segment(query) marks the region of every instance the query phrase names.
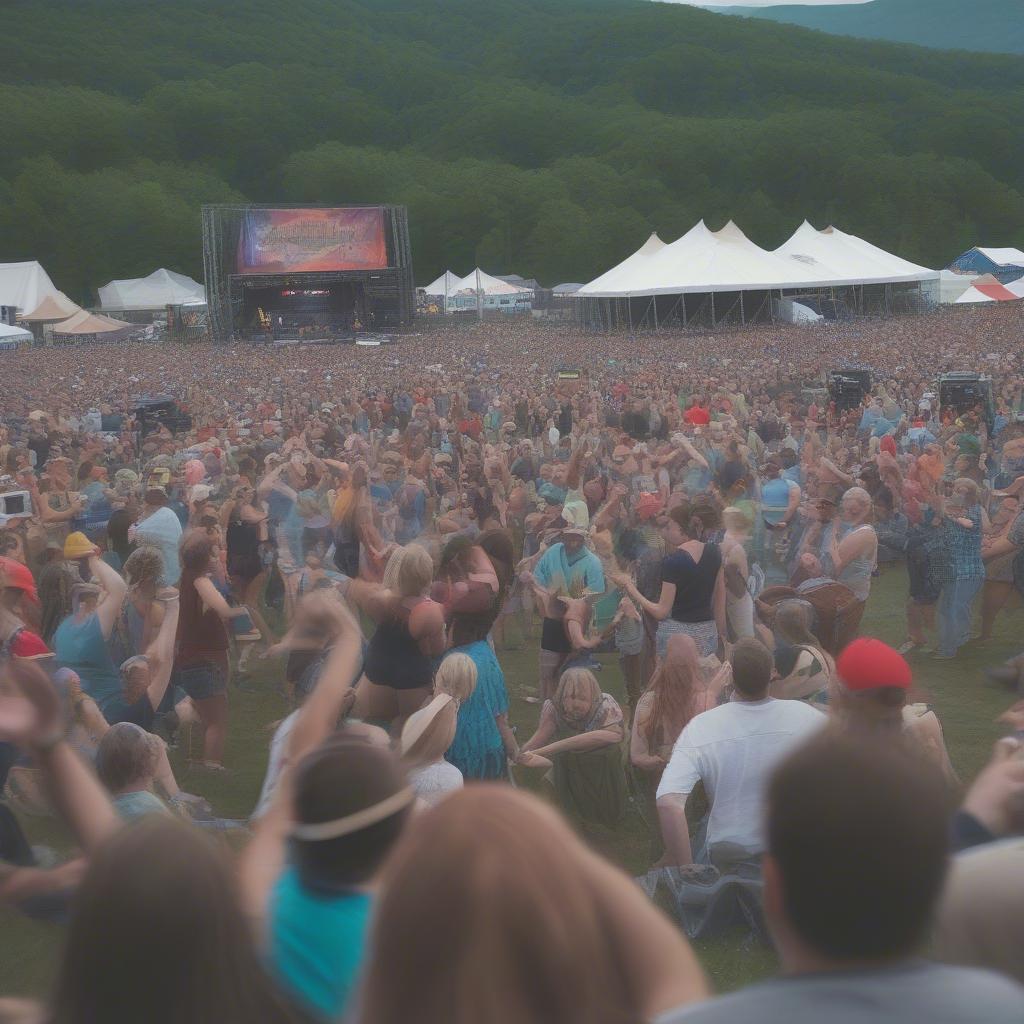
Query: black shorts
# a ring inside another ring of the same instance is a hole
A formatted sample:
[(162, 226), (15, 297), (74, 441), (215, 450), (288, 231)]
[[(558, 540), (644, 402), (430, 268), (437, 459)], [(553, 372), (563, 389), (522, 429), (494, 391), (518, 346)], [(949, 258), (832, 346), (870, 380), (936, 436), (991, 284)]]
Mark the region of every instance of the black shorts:
[(190, 697), (195, 700), (203, 700), (227, 694), (227, 673), (222, 665), (210, 662), (193, 664), (186, 667), (175, 667), (171, 683), (180, 688)]

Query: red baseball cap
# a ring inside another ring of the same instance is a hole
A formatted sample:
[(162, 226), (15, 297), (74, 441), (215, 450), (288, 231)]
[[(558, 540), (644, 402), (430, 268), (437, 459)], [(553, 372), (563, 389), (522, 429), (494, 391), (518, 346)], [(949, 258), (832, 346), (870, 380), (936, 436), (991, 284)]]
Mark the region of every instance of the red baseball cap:
[(4, 588), (18, 589), (24, 591), (32, 602), (38, 605), (39, 601), (34, 578), (28, 567), (9, 557), (0, 557), (0, 582)]
[(909, 663), (894, 649), (876, 638), (862, 637), (855, 640), (845, 647), (836, 662), (838, 673), (847, 689), (855, 692), (888, 687), (909, 689), (912, 683), (912, 673)]
[(38, 635), (26, 629), (20, 629), (10, 644), (10, 652), (13, 657), (25, 660), (38, 660), (44, 658), (52, 657), (53, 653)]

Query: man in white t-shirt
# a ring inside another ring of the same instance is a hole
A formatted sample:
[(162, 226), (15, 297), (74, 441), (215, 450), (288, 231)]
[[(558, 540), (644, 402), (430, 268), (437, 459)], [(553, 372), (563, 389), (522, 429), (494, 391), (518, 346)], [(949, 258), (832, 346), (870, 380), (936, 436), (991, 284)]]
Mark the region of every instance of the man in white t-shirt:
[(547, 433), (548, 443), (552, 456), (556, 453), (558, 448), (561, 437), (561, 434), (552, 417), (547, 420)]
[(753, 858), (764, 851), (763, 805), (766, 783), (775, 766), (790, 750), (826, 723), (824, 714), (800, 701), (774, 699), (767, 696), (773, 665), (772, 654), (758, 640), (750, 638), (737, 642), (730, 657), (735, 693), (731, 702), (697, 715), (680, 734), (657, 791), (658, 811), (669, 864), (686, 865), (694, 862), (685, 811), (687, 799), (699, 780), (703, 782), (710, 805), (704, 861), (712, 862), (715, 848), (730, 843), (730, 860), (739, 852)]

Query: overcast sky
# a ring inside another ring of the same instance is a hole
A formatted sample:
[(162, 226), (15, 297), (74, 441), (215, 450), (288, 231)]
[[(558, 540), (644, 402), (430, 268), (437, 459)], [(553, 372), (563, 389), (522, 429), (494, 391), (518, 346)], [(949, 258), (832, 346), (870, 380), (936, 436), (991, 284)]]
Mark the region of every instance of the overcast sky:
[(820, 5), (845, 4), (870, 2), (868, 0), (698, 0), (661, 0), (664, 2), (687, 3), (693, 6), (709, 7), (718, 6), (731, 6), (764, 7), (785, 4), (805, 5), (809, 6)]

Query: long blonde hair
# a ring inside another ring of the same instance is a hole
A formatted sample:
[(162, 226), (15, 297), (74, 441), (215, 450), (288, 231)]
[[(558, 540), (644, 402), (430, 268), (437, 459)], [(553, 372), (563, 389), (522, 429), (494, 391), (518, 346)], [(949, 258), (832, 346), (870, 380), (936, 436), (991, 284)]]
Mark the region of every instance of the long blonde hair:
[(433, 563), (429, 553), (421, 545), (413, 543), (398, 548), (391, 554), (385, 567), (382, 581), (385, 588), (404, 597), (416, 597), (425, 593), (433, 580)]
[(469, 700), (476, 688), (478, 676), (476, 665), (470, 656), (460, 652), (447, 654), (435, 673), (434, 686), (435, 693), (444, 693), (449, 695), (460, 704)]
[(402, 730), (401, 751), (403, 759), (408, 767), (419, 767), (433, 764), (441, 759), (454, 741), (457, 727), (458, 702), (447, 693), (440, 693), (430, 703), (409, 717)]

